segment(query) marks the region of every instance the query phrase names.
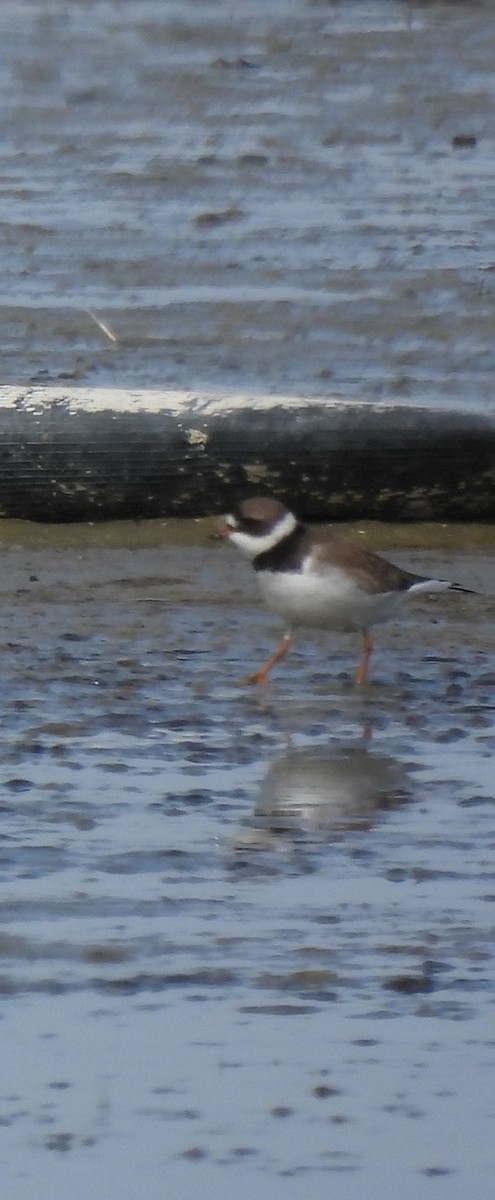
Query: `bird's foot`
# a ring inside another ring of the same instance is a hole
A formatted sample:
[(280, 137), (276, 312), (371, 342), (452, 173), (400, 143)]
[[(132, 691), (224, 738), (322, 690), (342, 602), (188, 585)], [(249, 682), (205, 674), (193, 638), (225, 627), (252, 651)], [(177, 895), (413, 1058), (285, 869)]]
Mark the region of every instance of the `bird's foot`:
[(266, 685), (268, 682), (268, 672), (262, 668), (257, 671), (250, 675), (249, 675), (238, 682), (239, 687), (259, 684), (260, 685)]

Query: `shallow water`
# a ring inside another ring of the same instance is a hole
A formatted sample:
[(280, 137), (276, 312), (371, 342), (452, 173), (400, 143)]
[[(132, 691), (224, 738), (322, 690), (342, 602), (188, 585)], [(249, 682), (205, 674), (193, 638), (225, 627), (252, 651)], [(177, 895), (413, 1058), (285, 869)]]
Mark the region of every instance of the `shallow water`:
[(418, 604), (405, 624), (379, 630), (372, 678), (361, 691), (352, 684), (358, 649), (350, 638), (302, 638), (266, 689), (239, 689), (237, 681), (272, 649), (279, 627), (257, 604), (254, 579), (237, 556), (224, 547), (50, 548), (46, 530), (43, 547), (4, 547), (1, 617), (3, 671), (0, 777), (2, 852), (0, 1168), (8, 1200), (98, 1194), (114, 1197), (212, 1196), (314, 1197), (393, 1199), (489, 1197), (492, 1189), (495, 1043), (493, 1038), (495, 789), (494, 781), (493, 559), (482, 554), (397, 552), (393, 557), (417, 570), (435, 569), (485, 593)]
[[(285, 0), (215, 3), (204, 0), (117, 0), (5, 1), (0, 12), (3, 69), (0, 88), (4, 126), (1, 140), (0, 263), (2, 271), (3, 383), (78, 381), (110, 386), (255, 390), (285, 394), (339, 394), (374, 400), (386, 397), (493, 405), (493, 272), (495, 164), (493, 124), (495, 37), (492, 1), (473, 3), (348, 2)], [(113, 329), (113, 343), (96, 320)]]

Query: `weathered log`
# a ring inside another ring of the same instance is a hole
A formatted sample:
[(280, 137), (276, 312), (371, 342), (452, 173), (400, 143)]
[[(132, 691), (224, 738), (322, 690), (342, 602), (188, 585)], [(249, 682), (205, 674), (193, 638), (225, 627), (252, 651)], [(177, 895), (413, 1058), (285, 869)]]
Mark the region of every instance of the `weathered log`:
[(185, 393), (84, 388), (4, 387), (0, 389), (0, 511), (4, 516), (56, 522), (167, 516), (198, 516), (227, 509), (234, 498), (253, 490), (275, 494), (308, 519), (351, 519), (361, 516), (385, 520), (487, 520), (495, 517), (495, 412), (488, 409), (395, 402), (374, 403), (316, 398)]

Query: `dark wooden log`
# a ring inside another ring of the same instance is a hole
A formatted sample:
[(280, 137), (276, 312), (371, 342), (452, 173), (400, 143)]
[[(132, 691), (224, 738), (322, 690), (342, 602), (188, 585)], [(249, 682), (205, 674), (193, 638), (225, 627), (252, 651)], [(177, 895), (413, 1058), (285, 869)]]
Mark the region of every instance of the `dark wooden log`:
[(379, 403), (269, 396), (215, 396), (204, 394), (91, 389), (20, 388), (0, 387), (0, 510), (4, 516), (56, 522), (167, 516), (198, 516), (227, 509), (235, 497), (257, 490), (278, 496), (306, 519), (351, 519), (362, 516), (385, 520), (487, 520), (495, 517), (495, 411), (464, 407), (425, 406), (419, 403)]

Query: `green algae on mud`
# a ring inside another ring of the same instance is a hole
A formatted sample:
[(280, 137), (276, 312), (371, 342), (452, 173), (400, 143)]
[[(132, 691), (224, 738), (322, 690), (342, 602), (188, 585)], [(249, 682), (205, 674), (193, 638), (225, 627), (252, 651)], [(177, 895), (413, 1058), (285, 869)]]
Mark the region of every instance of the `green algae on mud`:
[[(0, 547), (6, 548), (55, 549), (99, 548), (148, 549), (177, 545), (204, 547), (215, 546), (215, 523), (211, 517), (194, 519), (177, 518), (58, 524), (46, 524), (22, 520), (1, 520), (0, 525)], [(338, 533), (358, 540), (369, 547), (379, 550), (405, 549), (420, 550), (477, 551), (488, 553), (495, 550), (495, 525), (491, 523), (385, 523), (364, 520), (360, 522), (333, 523), (332, 528)]]
[(24, 520), (1, 520), (0, 525), (0, 546), (36, 549), (48, 548), (53, 549), (101, 548), (118, 549), (153, 549), (168, 545), (205, 546), (211, 541), (214, 531), (214, 522), (207, 519), (171, 519), (109, 521), (77, 523), (41, 523)]

